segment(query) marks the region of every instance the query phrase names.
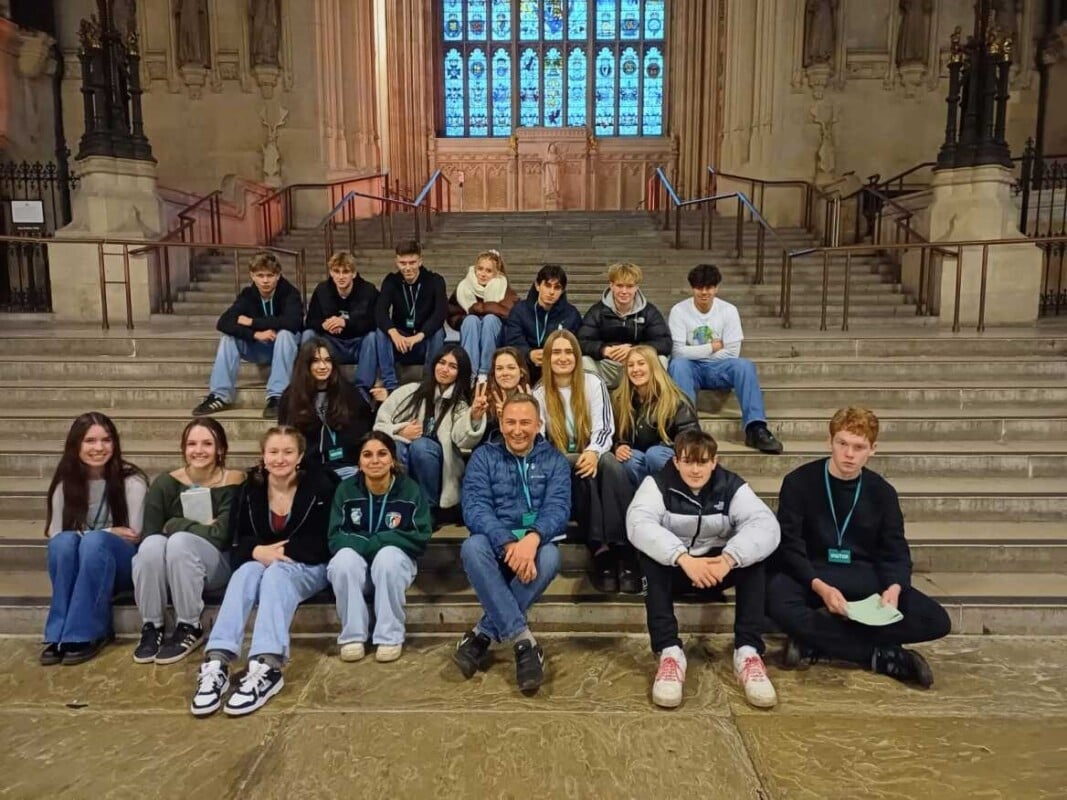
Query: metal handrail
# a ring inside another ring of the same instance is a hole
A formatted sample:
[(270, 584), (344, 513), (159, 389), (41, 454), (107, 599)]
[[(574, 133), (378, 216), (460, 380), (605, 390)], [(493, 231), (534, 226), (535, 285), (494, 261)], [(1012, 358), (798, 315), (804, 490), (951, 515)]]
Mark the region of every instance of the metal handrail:
[[(828, 212), (831, 205), (840, 205), (840, 192), (826, 192), (809, 181), (798, 179), (771, 180), (719, 171), (709, 164), (707, 168), (709, 175), (709, 187), (713, 190), (719, 178), (748, 183), (751, 195), (756, 196), (758, 187), (758, 202), (753, 203), (762, 212), (763, 204), (767, 187), (778, 188), (797, 188), (805, 190), (801, 213), (803, 227), (810, 232), (814, 232), (812, 211), (815, 199), (821, 199), (827, 204), (827, 210), (824, 214), (824, 223), (823, 238), (826, 243), (833, 244), (839, 231), (836, 227), (831, 230), (831, 222), (838, 222), (836, 215), (832, 216)], [(855, 174), (851, 171), (844, 174), (842, 178)]]
[(823, 267), (820, 330), (827, 330), (826, 320), (829, 295), (829, 272), (831, 259), (836, 255), (844, 255), (845, 261), (841, 331), (848, 331), (850, 294), (851, 261), (853, 254), (876, 251), (904, 251), (917, 248), (921, 251), (916, 315), (930, 315), (929, 301), (930, 283), (934, 277), (930, 256), (938, 255), (955, 259), (957, 264), (955, 280), (952, 332), (957, 333), (961, 330), (959, 319), (962, 289), (963, 248), (981, 247), (982, 258), (977, 327), (977, 332), (984, 332), (987, 294), (989, 248), (995, 246), (1043, 246), (1067, 243), (1067, 235), (1041, 240), (1040, 244), (1029, 238), (1010, 238), (990, 240), (966, 240), (943, 242), (903, 242), (858, 244), (808, 248), (787, 252), (783, 272), (783, 301), (779, 310), (783, 327), (790, 329), (793, 262), (795, 258), (816, 254), (822, 254)]
[[(384, 179), (388, 190), (389, 171), (384, 171), (328, 182), (295, 183), (282, 187), (254, 204), (260, 208), (264, 239), (269, 244), (276, 235), (286, 233), (293, 228), (293, 198), (296, 191), (319, 189), (329, 189), (332, 199), (334, 190), (339, 187), (343, 190), (345, 186), (371, 180)], [(278, 204), (281, 215), (279, 229), (275, 232), (270, 209)]]
[[(97, 253), (101, 309), (101, 326), (104, 331), (109, 329), (107, 290), (108, 285), (124, 285), (126, 324), (128, 330), (134, 330), (130, 273), (130, 257), (161, 247), (166, 248), (177, 247), (186, 249), (212, 247), (220, 247), (233, 252), (234, 280), (235, 295), (240, 290), (238, 251), (268, 252), (293, 257), (297, 266), (297, 277), (305, 302), (307, 295), (306, 272), (306, 255), (303, 249), (298, 251), (262, 245), (238, 245), (213, 242), (190, 242), (99, 237), (65, 237), (61, 239), (47, 239), (47, 246), (57, 246), (71, 244), (96, 245)], [(121, 255), (117, 253), (105, 253), (104, 246), (122, 246), (123, 279), (119, 281), (107, 280), (105, 258)], [(41, 237), (0, 235), (0, 243), (35, 244), (43, 243)], [(169, 304), (172, 312), (173, 306), (165, 296), (163, 304)], [(169, 294), (169, 285), (166, 290)]]

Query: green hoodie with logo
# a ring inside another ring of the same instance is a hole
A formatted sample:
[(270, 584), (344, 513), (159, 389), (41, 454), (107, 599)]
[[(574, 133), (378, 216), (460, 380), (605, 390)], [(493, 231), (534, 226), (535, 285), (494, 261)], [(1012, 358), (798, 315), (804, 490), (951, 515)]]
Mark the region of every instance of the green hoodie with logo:
[(334, 495), (330, 519), (329, 546), (331, 554), (350, 547), (369, 561), (381, 548), (392, 545), (400, 549), (415, 559), (424, 552), (432, 534), (432, 524), (428, 503), (419, 485), (407, 475), (396, 475), (385, 495), (374, 495), (367, 489), (362, 472), (341, 482)]

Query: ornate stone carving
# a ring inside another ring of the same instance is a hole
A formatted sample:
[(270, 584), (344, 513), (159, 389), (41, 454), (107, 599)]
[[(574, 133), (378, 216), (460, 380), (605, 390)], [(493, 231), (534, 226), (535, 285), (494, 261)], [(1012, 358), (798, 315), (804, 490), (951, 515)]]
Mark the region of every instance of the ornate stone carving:
[(549, 143), (543, 162), (543, 187), (545, 199), (545, 208), (549, 210), (555, 210), (559, 207), (560, 193), (559, 173), (560, 169), (560, 158), (557, 143)]
[(275, 188), (282, 186), (280, 167), (281, 158), (278, 146), (278, 130), (285, 124), (289, 113), (287, 109), (279, 107), (278, 119), (274, 123), (270, 122), (265, 109), (260, 112), (260, 119), (267, 131), (266, 143), (262, 146), (263, 162), (263, 184)]
[(815, 104), (810, 108), (809, 112), (812, 122), (819, 128), (819, 142), (816, 152), (815, 184), (819, 186), (828, 184), (837, 180), (836, 171), (836, 151), (835, 147), (833, 129), (838, 119), (836, 108), (832, 105)]

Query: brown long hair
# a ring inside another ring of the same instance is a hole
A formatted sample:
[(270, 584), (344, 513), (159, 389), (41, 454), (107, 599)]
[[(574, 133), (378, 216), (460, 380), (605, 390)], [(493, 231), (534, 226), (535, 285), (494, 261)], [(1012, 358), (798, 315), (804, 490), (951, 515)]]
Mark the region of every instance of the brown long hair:
[(590, 410), (585, 395), (585, 386), (581, 352), (577, 339), (574, 334), (566, 330), (556, 330), (549, 334), (543, 346), (545, 356), (542, 377), (544, 389), (547, 423), (546, 428), (547, 438), (559, 451), (568, 452), (569, 438), (566, 423), (566, 414), (559, 389), (550, 362), (552, 348), (555, 341), (562, 338), (569, 342), (574, 354), (575, 364), (570, 385), (571, 393), (570, 402), (572, 417), (574, 421), (574, 438), (577, 452), (584, 450), (589, 443), (592, 430)]
[[(520, 373), (519, 384), (507, 394), (508, 397), (520, 391), (523, 386), (530, 387), (531, 378), (526, 359), (522, 356), (517, 348), (510, 346), (503, 346), (494, 351), (489, 372), (487, 389), (490, 399), (494, 397), (496, 392), (502, 388), (496, 383), (495, 368), (498, 358), (504, 355), (510, 356), (517, 363)], [(495, 403), (489, 402), (488, 414), (492, 417), (496, 416)]]
[[(632, 348), (627, 356), (622, 380), (612, 395), (616, 424), (616, 435), (619, 440), (626, 440), (634, 431), (640, 418), (646, 419), (654, 424), (664, 444), (673, 444), (666, 431), (680, 408), (689, 401), (664, 369), (654, 348), (647, 345), (637, 345)], [(648, 366), (649, 376), (646, 395), (642, 398), (630, 380), (626, 367), (635, 355), (641, 356)], [(635, 398), (639, 407), (635, 409)]]
[(267, 471), (263, 456), (266, 445), (269, 439), (274, 436), (284, 436), (292, 438), (296, 443), (300, 457), (297, 464), (297, 475), (299, 476), (304, 469), (303, 458), (307, 448), (306, 437), (295, 427), (284, 424), (280, 424), (271, 427), (262, 434), (259, 441), (259, 462), (247, 472), (247, 476), (251, 482), (262, 485), (267, 482)]
[(68, 432), (61, 457), (54, 473), (46, 495), (47, 511), (44, 531), (46, 536), (52, 521), (52, 501), (57, 488), (62, 487), (63, 499), (61, 530), (80, 531), (86, 528), (88, 512), (88, 469), (80, 457), (81, 445), (91, 427), (95, 425), (103, 427), (112, 440), (113, 452), (103, 469), (105, 484), (104, 496), (110, 511), (112, 523), (117, 526), (129, 526), (129, 511), (126, 500), (125, 480), (135, 475), (147, 483), (147, 476), (139, 468), (123, 459), (118, 431), (111, 418), (98, 412), (86, 412), (75, 418)]
[(329, 355), (333, 367), (325, 385), (326, 398), (325, 419), (327, 425), (336, 430), (347, 427), (351, 419), (353, 400), (340, 376), (340, 366), (334, 358), (334, 353), (325, 339), (314, 337), (302, 345), (295, 360), (289, 388), (287, 424), (302, 429), (308, 429), (317, 423), (318, 416), (315, 406), (315, 396), (319, 390), (318, 383), (311, 373), (311, 366), (319, 349), (324, 349)]

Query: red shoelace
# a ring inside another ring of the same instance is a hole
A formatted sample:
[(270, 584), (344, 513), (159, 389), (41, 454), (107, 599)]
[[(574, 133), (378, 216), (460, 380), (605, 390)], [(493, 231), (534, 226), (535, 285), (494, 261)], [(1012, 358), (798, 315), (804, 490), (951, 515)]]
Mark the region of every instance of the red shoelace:
[(742, 681), (747, 681), (751, 679), (766, 679), (767, 675), (765, 665), (762, 659), (758, 656), (749, 656), (744, 660), (741, 671), (741, 677)]
[(676, 681), (680, 682), (684, 680), (684, 673), (678, 660), (672, 657), (662, 658), (656, 675), (656, 681)]

